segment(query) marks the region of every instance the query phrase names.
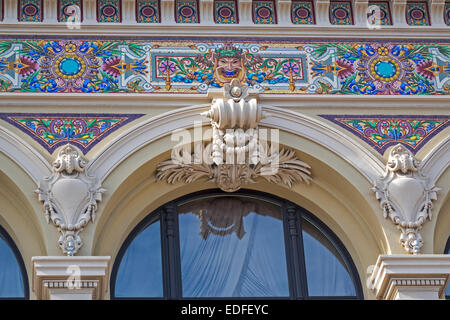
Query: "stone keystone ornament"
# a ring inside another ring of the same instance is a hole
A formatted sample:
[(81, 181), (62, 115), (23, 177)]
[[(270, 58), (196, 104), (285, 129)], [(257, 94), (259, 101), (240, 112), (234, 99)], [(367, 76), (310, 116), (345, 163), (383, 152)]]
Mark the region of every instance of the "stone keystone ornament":
[(101, 196), (104, 191), (95, 177), (88, 176), (85, 171), (86, 161), (81, 157), (79, 152), (72, 145), (68, 144), (59, 151), (57, 158), (53, 163), (53, 172), (52, 176), (44, 178), (40, 183), (39, 187), (36, 191), (39, 195), (39, 200), (44, 202), (44, 206), (45, 216), (48, 223), (52, 222), (58, 229), (61, 234), (58, 243), (64, 254), (71, 256), (77, 253), (82, 244), (82, 240), (79, 234), (90, 221), (94, 222), (97, 205), (97, 201), (101, 201)]
[(398, 144), (391, 149), (384, 176), (377, 180), (374, 187), (371, 190), (375, 192), (376, 196), (380, 203), (385, 218), (390, 218), (401, 232), (400, 241), (405, 250), (409, 253), (416, 254), (420, 253), (423, 242), (422, 238), (419, 232), (427, 219), (431, 220), (432, 216), (432, 200), (437, 200), (437, 192), (439, 188), (434, 187), (421, 172), (420, 163), (409, 150), (400, 144)]
[(272, 183), (282, 183), (290, 187), (293, 183), (302, 182), (309, 184), (311, 177), (310, 166), (298, 159), (294, 150), (290, 149), (283, 149), (279, 150), (258, 139), (258, 125), (261, 120), (269, 116), (257, 102), (256, 98), (247, 99), (249, 92), (248, 86), (237, 79), (233, 79), (229, 84), (225, 84), (223, 90), (223, 97), (213, 100), (210, 110), (201, 114), (211, 120), (213, 142), (205, 145), (197, 144), (192, 155), (188, 146), (179, 147), (172, 151), (172, 159), (161, 162), (157, 167), (156, 176), (157, 180), (165, 180), (169, 183), (180, 181), (188, 183), (201, 179), (208, 179), (226, 192), (233, 192), (238, 190), (244, 185), (255, 183), (259, 176)]

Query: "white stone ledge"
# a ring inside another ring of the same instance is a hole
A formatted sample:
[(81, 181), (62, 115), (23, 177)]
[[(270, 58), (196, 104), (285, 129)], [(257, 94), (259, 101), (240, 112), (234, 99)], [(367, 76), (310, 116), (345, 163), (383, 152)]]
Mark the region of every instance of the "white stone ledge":
[(255, 38), (265, 39), (269, 38), (280, 39), (292, 38), (311, 39), (353, 39), (357, 40), (374, 39), (397, 39), (401, 40), (410, 39), (449, 39), (450, 27), (437, 27), (429, 26), (425, 27), (415, 26), (385, 26), (379, 29), (370, 29), (356, 25), (349, 26), (331, 25), (288, 25), (227, 25), (209, 24), (201, 25), (179, 24), (163, 25), (159, 24), (149, 25), (103, 24), (81, 24), (81, 29), (68, 29), (64, 23), (51, 24), (39, 23), (22, 23), (12, 24), (0, 23), (0, 37), (16, 35), (23, 36), (30, 36), (30, 27), (33, 31), (32, 35), (44, 34), (48, 36), (61, 36), (66, 37), (89, 36), (94, 37), (98, 36), (115, 37), (196, 37), (200, 38), (214, 37)]
[[(32, 258), (33, 272), (32, 289), (36, 294), (37, 300), (79, 300), (77, 299), (87, 300), (102, 299), (108, 288), (110, 263), (111, 257), (107, 256), (37, 256)], [(72, 285), (77, 288), (71, 288)]]
[(422, 255), (380, 255), (378, 259), (371, 277), (371, 289), (375, 291), (377, 299), (393, 300), (410, 299), (442, 299), (444, 295), (445, 289), (450, 277), (450, 255), (442, 254), (424, 254)]
[[(111, 94), (105, 93), (0, 93), (0, 107), (35, 109), (41, 107), (51, 108), (76, 107), (80, 111), (80, 105), (84, 108), (97, 107), (127, 107), (131, 105), (136, 108), (167, 107), (176, 108), (202, 104), (209, 105), (211, 101), (206, 94), (185, 94), (175, 95), (168, 93), (161, 94), (153, 93), (115, 93)], [(447, 110), (450, 106), (450, 95), (422, 95), (418, 96), (396, 95), (340, 95), (298, 94), (294, 95), (284, 94), (260, 94), (258, 98), (261, 104), (272, 105), (289, 108), (325, 108), (340, 109), (344, 108), (348, 110), (355, 109), (398, 109), (404, 108), (409, 111), (415, 109), (420, 111), (442, 109)]]

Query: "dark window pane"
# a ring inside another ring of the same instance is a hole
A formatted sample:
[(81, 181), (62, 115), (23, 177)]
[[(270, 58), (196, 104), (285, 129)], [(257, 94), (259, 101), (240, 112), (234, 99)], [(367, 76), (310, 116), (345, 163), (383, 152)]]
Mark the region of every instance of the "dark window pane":
[(126, 252), (122, 258), (116, 279), (115, 292), (115, 297), (163, 297), (162, 271), (161, 254), (160, 222), (156, 221), (141, 232), (136, 236), (128, 247)]
[(302, 225), (306, 270), (307, 274), (308, 292), (310, 296), (356, 296), (355, 288), (343, 259), (332, 243), (326, 238), (322, 232), (306, 220), (303, 220)]
[[(450, 285), (448, 282), (447, 285), (446, 291), (445, 293), (446, 297), (450, 297)], [(450, 254), (450, 247), (448, 244), (448, 248), (446, 253), (449, 254)], [(448, 243), (450, 243), (450, 239), (449, 237)]]
[(179, 208), (179, 225), (183, 296), (188, 297), (270, 297), (289, 296), (289, 292), (284, 241), (282, 216), (280, 207), (263, 201), (259, 201), (247, 198), (229, 197), (223, 197), (199, 200), (184, 205)]
[(12, 249), (5, 240), (0, 233), (0, 298), (24, 298), (24, 287), (22, 274), (21, 269)]

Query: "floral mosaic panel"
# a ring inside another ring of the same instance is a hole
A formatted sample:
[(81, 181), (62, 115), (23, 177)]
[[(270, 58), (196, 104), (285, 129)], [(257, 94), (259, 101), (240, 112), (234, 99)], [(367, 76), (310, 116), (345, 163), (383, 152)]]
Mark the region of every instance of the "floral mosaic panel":
[(311, 0), (302, 1), (304, 0), (299, 0), (297, 1), (292, 1), (291, 8), (291, 15), (292, 23), (295, 24), (315, 24), (314, 2)]
[(62, 22), (75, 21), (82, 21), (82, 0), (58, 0), (58, 21)]
[(18, 0), (18, 20), (22, 22), (39, 22), (43, 21), (43, 0)]
[(103, 23), (117, 23), (121, 22), (122, 18), (121, 5), (121, 0), (97, 0), (97, 21)]
[(200, 23), (199, 5), (198, 0), (175, 0), (175, 19), (177, 23)]
[(236, 0), (230, 0), (232, 1), (227, 0), (223, 1), (224, 0), (214, 0), (214, 14), (215, 22), (219, 24), (234, 24), (238, 23), (238, 8)]
[(276, 24), (277, 22), (276, 11), (275, 6), (275, 2), (270, 0), (253, 0), (252, 6), (253, 10), (253, 22), (256, 24)]
[(450, 116), (402, 116), (370, 115), (320, 115), (320, 116), (337, 124), (363, 140), (372, 146), (382, 155), (388, 147), (401, 143), (415, 154), (421, 148), (434, 136), (450, 125)]
[(151, 1), (147, 0), (136, 0), (136, 18), (138, 23), (160, 23), (160, 1), (158, 0)]
[(450, 45), (445, 43), (361, 42), (345, 42), (283, 41), (255, 43), (250, 41), (224, 42), (215, 41), (169, 40), (144, 41), (128, 40), (113, 41), (109, 40), (0, 40), (0, 92), (29, 92), (52, 93), (57, 92), (104, 93), (177, 93), (182, 94), (205, 93), (212, 88), (220, 88), (235, 78), (263, 94), (340, 94), (363, 95), (427, 95), (450, 94)]
[(353, 16), (352, 5), (351, 1), (330, 1), (329, 9), (330, 23), (334, 25), (352, 25), (353, 23)]
[(0, 118), (15, 126), (30, 136), (51, 153), (57, 148), (68, 143), (76, 146), (85, 154), (94, 146), (114, 131), (126, 124), (144, 115), (141, 114), (63, 114), (59, 113), (53, 114), (4, 113), (0, 113)]
[(427, 2), (425, 1), (416, 2), (412, 2), (408, 1), (406, 7), (406, 19), (408, 24), (414, 26), (429, 26), (430, 24), (430, 20)]
[(368, 6), (369, 6), (367, 16), (368, 21), (370, 25), (392, 25), (392, 21), (390, 8), (389, 3), (388, 1), (369, 1)]

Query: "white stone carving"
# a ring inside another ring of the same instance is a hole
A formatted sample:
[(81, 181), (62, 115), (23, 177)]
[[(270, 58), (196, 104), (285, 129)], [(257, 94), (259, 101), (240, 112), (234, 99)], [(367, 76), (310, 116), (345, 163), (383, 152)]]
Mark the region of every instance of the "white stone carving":
[(450, 255), (444, 254), (427, 254), (415, 255), (403, 254), (401, 255), (379, 255), (379, 256), (371, 274), (368, 278), (366, 283), (369, 289), (374, 291), (377, 299), (390, 300), (409, 300), (413, 299), (428, 300), (435, 300), (444, 298), (446, 284), (450, 279)]
[(268, 116), (257, 103), (255, 98), (247, 100), (249, 94), (247, 84), (241, 84), (236, 78), (230, 84), (224, 84), (224, 97), (228, 99), (215, 99), (209, 111), (202, 113), (202, 115), (210, 119), (213, 131), (213, 160), (215, 164), (220, 165), (224, 163), (224, 152), (226, 157), (225, 162), (228, 164), (245, 164), (245, 155), (249, 154), (251, 163), (255, 165), (258, 161), (258, 125), (259, 121)]
[(175, 150), (172, 154), (172, 159), (161, 162), (157, 168), (156, 177), (158, 181), (165, 180), (171, 184), (181, 181), (181, 182), (190, 183), (202, 179), (206, 179), (216, 184), (221, 189), (226, 192), (233, 192), (248, 184), (255, 183), (259, 177), (276, 184), (281, 183), (291, 187), (293, 183), (304, 182), (309, 184), (311, 179), (310, 166), (304, 162), (300, 161), (297, 157), (294, 150), (288, 149), (282, 149), (278, 152), (273, 154), (269, 153), (267, 157), (261, 157), (261, 161), (256, 164), (222, 164), (218, 165), (212, 162), (211, 147), (211, 143), (204, 148), (207, 157), (206, 161), (199, 163), (197, 160), (202, 154), (200, 147), (191, 155), (190, 151), (188, 147), (181, 147)]
[(223, 98), (214, 99), (210, 111), (201, 114), (210, 119), (213, 132), (213, 144), (196, 144), (194, 154), (190, 153), (190, 146), (177, 147), (172, 153), (172, 159), (163, 162), (158, 165), (156, 174), (157, 180), (166, 180), (170, 183), (181, 181), (188, 183), (204, 178), (217, 184), (219, 188), (227, 192), (233, 192), (250, 183), (255, 183), (259, 176), (270, 182), (277, 183), (282, 183), (291, 187), (293, 183), (302, 182), (310, 183), (310, 166), (297, 158), (294, 150), (273, 148), (267, 142), (258, 140), (258, 122), (268, 116), (257, 102), (256, 98), (247, 99), (249, 95), (248, 86), (235, 79), (224, 85)]
[(110, 262), (111, 256), (36, 256), (32, 258), (32, 289), (35, 293), (38, 300), (100, 300), (104, 298), (109, 286)]
[(376, 196), (380, 203), (385, 218), (390, 218), (401, 232), (400, 241), (402, 245), (408, 253), (419, 254), (424, 242), (419, 232), (426, 219), (432, 220), (432, 200), (436, 200), (437, 196), (436, 192), (440, 189), (429, 183), (429, 179), (422, 174), (419, 166), (419, 162), (410, 151), (400, 144), (398, 144), (391, 149), (384, 176), (377, 180), (372, 190), (376, 193)]
[(97, 201), (101, 201), (101, 195), (105, 190), (101, 188), (95, 177), (88, 176), (85, 171), (86, 162), (75, 148), (68, 144), (59, 151), (57, 159), (53, 163), (53, 172), (52, 176), (44, 178), (40, 183), (39, 187), (36, 191), (39, 195), (39, 200), (44, 202), (44, 206), (45, 216), (48, 223), (52, 222), (58, 229), (61, 233), (58, 243), (64, 253), (71, 256), (77, 253), (82, 244), (82, 240), (79, 234), (90, 221), (95, 222), (95, 214), (97, 207)]

